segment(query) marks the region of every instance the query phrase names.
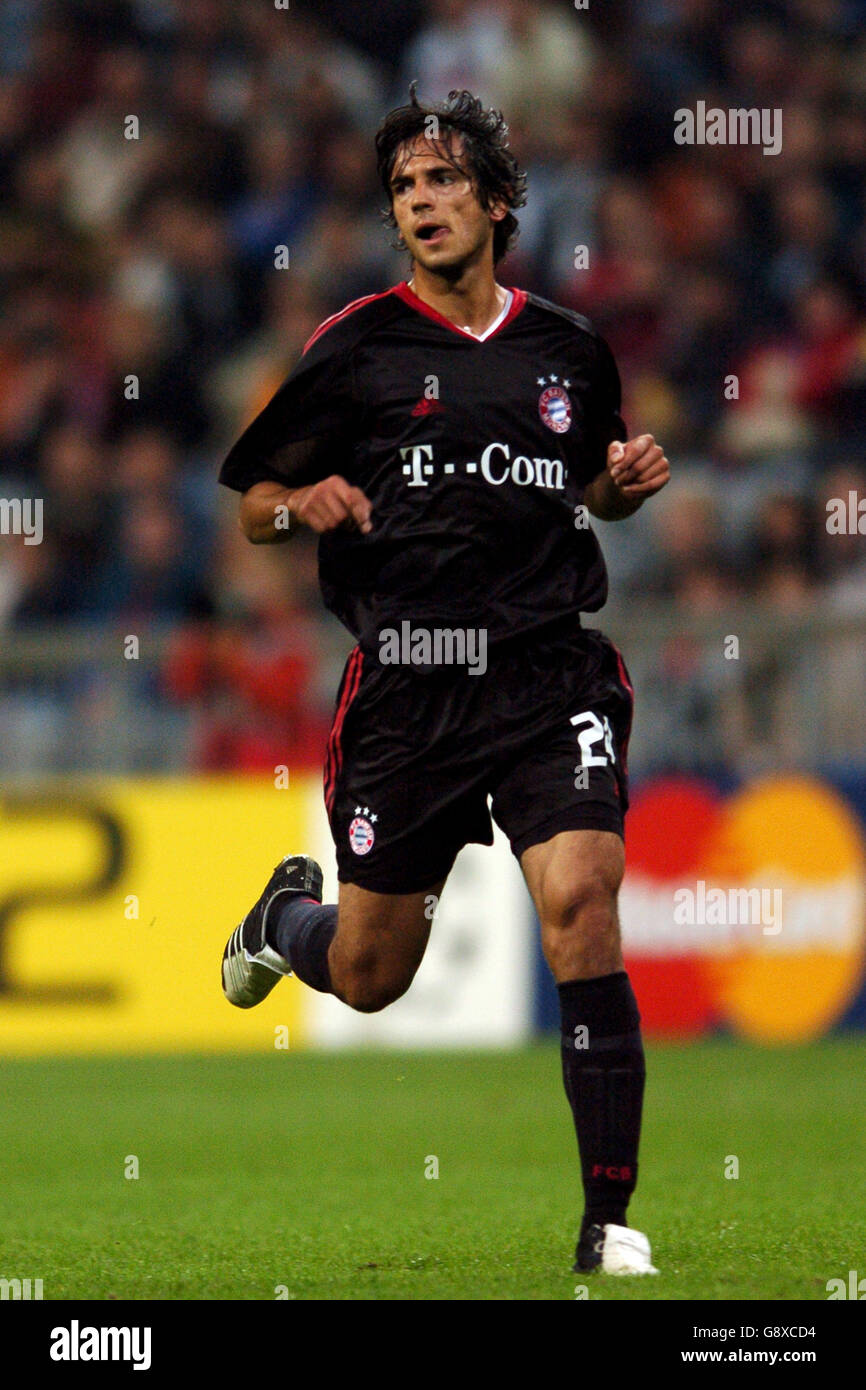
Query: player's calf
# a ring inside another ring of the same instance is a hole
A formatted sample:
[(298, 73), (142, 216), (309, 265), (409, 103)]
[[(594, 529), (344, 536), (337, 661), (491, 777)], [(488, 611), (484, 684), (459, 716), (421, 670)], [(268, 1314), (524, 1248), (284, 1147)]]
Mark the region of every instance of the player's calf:
[[(522, 863), (541, 921), (544, 952), (558, 985), (561, 1016), (561, 1047), (563, 1082), (573, 1116), (580, 1154), (585, 1203), (576, 1267), (584, 1272), (601, 1267), (609, 1229), (613, 1231), (608, 1263), (616, 1264), (617, 1231), (626, 1230), (626, 1211), (637, 1180), (645, 1068), (638, 1007), (622, 962), (616, 901), (624, 864), (622, 838), (609, 832), (579, 831), (564, 833), (525, 852)], [(625, 1269), (619, 1272), (650, 1272), (648, 1245), (644, 1236), (627, 1245), (621, 1264), (646, 1264), (646, 1269)], [(633, 1253), (647, 1243), (646, 1259)]]
[(333, 992), (354, 1010), (367, 1013), (379, 1011), (395, 1001), (408, 990), (424, 956), (431, 926), (428, 910), (431, 895), (440, 898), (444, 880), (422, 891), (406, 894), (378, 893), (350, 883), (341, 884), (338, 926), (329, 957)]
[(320, 992), (332, 993), (354, 1010), (367, 1013), (381, 1011), (407, 991), (422, 960), (431, 925), (425, 911), (431, 892), (440, 895), (443, 883), (414, 894), (380, 894), (346, 882), (340, 885), (339, 905), (321, 905), (302, 896), (288, 896), (276, 905), (267, 922), (267, 940), (300, 980)]
[(399, 966), (395, 970), (394, 965), (374, 950), (363, 950), (350, 956), (342, 953), (340, 958), (339, 985), (334, 991), (341, 1000), (354, 1010), (365, 1013), (380, 1012), (407, 992), (416, 971)]

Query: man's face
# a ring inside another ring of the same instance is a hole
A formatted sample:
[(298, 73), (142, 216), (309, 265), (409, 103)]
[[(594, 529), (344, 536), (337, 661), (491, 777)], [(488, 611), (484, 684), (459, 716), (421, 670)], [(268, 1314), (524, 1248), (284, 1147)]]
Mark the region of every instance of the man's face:
[(492, 238), (494, 223), (506, 215), (505, 205), (493, 203), (488, 211), (481, 207), (469, 174), (449, 161), (447, 155), (462, 165), (462, 141), (459, 136), (452, 137), (450, 147), (422, 136), (398, 150), (390, 181), (393, 211), (397, 226), (414, 261), (430, 272), (454, 276), (469, 262), (479, 258)]

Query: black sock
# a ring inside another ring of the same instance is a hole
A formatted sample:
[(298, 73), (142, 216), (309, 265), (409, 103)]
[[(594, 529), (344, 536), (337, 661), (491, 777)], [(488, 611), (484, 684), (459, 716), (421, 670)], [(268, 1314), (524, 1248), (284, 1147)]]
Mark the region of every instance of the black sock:
[(269, 944), (290, 963), (293, 973), (306, 984), (320, 992), (333, 993), (328, 962), (328, 951), (337, 927), (337, 905), (321, 905), (311, 898), (294, 894), (284, 894), (281, 902), (279, 898), (269, 913), (266, 928), (266, 938)]
[(585, 1198), (584, 1228), (591, 1223), (624, 1225), (629, 1198), (636, 1187), (645, 1068), (637, 1004), (625, 970), (595, 979), (563, 983), (558, 986), (562, 1021), (562, 1061), (565, 1090), (572, 1109), (579, 1146)]

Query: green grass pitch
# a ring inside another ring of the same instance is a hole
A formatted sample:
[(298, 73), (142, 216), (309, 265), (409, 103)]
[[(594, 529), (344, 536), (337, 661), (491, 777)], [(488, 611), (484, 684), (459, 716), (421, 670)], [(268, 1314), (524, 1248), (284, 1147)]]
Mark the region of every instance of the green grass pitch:
[[(866, 1158), (862, 1089), (866, 1042), (835, 1040), (796, 1049), (772, 1050), (725, 1041), (651, 1047), (640, 1182), (630, 1220), (649, 1234), (661, 1277), (623, 1280), (573, 1275), (570, 1268), (580, 1206), (576, 1147), (553, 1042), (509, 1054), (272, 1053), (266, 1056), (10, 1061), (0, 1064), (0, 1262), (0, 1277), (43, 1278), (45, 1299), (274, 1299), (281, 1285), (293, 1299), (574, 1299), (576, 1285), (586, 1281), (590, 1299), (826, 1299), (826, 1280), (866, 1268), (863, 1180)], [(131, 1154), (138, 1159), (138, 1179), (123, 1176)]]

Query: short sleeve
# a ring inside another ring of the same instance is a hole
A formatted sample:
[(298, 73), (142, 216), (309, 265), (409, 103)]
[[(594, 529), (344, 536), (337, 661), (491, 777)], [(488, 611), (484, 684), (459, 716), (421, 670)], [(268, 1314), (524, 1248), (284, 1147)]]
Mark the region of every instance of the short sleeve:
[(353, 445), (358, 412), (354, 398), (350, 351), (338, 333), (326, 332), (311, 344), (282, 386), (236, 442), (220, 468), (219, 482), (241, 493), (261, 481), (279, 481), (292, 488), (319, 481), (333, 471), (346, 471), (338, 466)]
[(596, 386), (594, 394), (594, 433), (600, 456), (596, 474), (606, 467), (608, 445), (615, 440), (625, 442), (628, 437), (627, 428), (621, 413), (621, 386), (619, 373), (611, 349), (600, 335), (597, 339), (598, 354), (596, 368)]

